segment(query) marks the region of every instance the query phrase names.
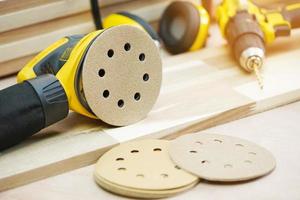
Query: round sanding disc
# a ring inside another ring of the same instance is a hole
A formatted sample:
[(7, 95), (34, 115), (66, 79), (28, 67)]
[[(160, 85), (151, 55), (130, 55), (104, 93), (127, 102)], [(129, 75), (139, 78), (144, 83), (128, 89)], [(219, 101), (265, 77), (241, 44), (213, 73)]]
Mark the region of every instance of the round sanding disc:
[(275, 168), (275, 160), (271, 153), (265, 149), (249, 141), (229, 136), (213, 134), (199, 133), (194, 134), (190, 134), (182, 136), (171, 142), (169, 150), (172, 160), (180, 167), (204, 179), (214, 181), (243, 181), (259, 177), (269, 173)]
[(111, 125), (121, 126), (131, 124), (144, 118), (151, 109), (156, 101), (161, 87), (162, 71), (162, 65), (159, 51), (154, 42), (145, 32), (136, 27), (125, 25), (113, 27), (103, 31), (94, 41), (88, 50), (83, 63), (82, 76), (83, 91), (87, 102), (91, 109), (98, 118)]
[(103, 188), (108, 191), (114, 193), (124, 196), (138, 198), (147, 198), (151, 199), (156, 198), (164, 198), (172, 196), (185, 191), (195, 186), (198, 182), (198, 180), (197, 180), (189, 185), (179, 188), (167, 190), (139, 190), (118, 185), (112, 183), (95, 175), (95, 179), (98, 184)]
[(98, 161), (96, 165), (95, 174), (96, 179), (100, 180), (106, 180), (112, 184), (127, 188), (138, 190), (148, 190), (152, 191), (165, 190), (171, 190), (185, 187), (195, 183), (199, 178), (175, 166), (175, 164), (170, 159), (168, 151), (169, 142), (164, 140), (140, 140), (138, 141), (134, 141), (122, 144), (112, 149), (103, 155)]

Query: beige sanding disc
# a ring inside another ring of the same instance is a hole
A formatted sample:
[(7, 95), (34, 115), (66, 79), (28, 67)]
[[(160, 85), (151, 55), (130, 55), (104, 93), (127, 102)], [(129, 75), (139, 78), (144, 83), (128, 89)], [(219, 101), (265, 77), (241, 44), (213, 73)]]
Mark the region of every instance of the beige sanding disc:
[(114, 193), (124, 196), (138, 198), (151, 198), (149, 199), (158, 198), (164, 198), (172, 196), (190, 189), (191, 188), (195, 186), (198, 182), (198, 180), (197, 180), (189, 185), (179, 188), (167, 190), (139, 190), (118, 185), (112, 183), (95, 175), (95, 179), (98, 184), (103, 188), (108, 191)]
[(199, 178), (175, 166), (175, 164), (170, 159), (168, 151), (169, 142), (164, 140), (138, 140), (140, 141), (135, 141), (124, 143), (112, 149), (103, 155), (98, 161), (96, 165), (95, 174), (96, 179), (101, 182), (101, 180), (106, 180), (112, 184), (126, 188), (130, 188), (136, 190), (147, 190), (151, 191), (170, 190), (182, 188), (194, 184)]
[(161, 85), (162, 73), (162, 64), (158, 48), (148, 34), (136, 27), (126, 25), (122, 25), (107, 29), (100, 34), (91, 45), (87, 53), (83, 64), (82, 75), (82, 81), (84, 94), (88, 104), (97, 117), (107, 123), (112, 125), (121, 126), (131, 124), (145, 118), (155, 103), (159, 93)]
[(172, 159), (178, 166), (204, 179), (214, 181), (222, 181), (226, 182), (247, 180), (259, 177), (269, 173), (275, 168), (276, 163), (274, 157), (269, 151), (258, 145), (246, 140), (229, 136), (213, 134), (199, 133), (194, 134), (190, 134), (182, 136), (172, 141), (170, 145), (169, 152)]

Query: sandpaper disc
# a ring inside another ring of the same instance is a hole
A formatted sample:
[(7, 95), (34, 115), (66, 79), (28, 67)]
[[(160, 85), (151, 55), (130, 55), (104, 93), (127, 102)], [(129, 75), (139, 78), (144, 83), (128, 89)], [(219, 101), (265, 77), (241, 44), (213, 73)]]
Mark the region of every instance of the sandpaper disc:
[(276, 163), (274, 158), (270, 152), (263, 148), (249, 141), (229, 136), (213, 134), (199, 133), (194, 134), (190, 134), (182, 136), (171, 142), (169, 152), (172, 159), (178, 166), (204, 179), (214, 181), (222, 181), (226, 182), (237, 181), (242, 181), (256, 178), (269, 173), (275, 168)]
[(96, 164), (95, 175), (97, 182), (104, 182), (103, 179), (110, 183), (110, 185), (116, 185), (123, 188), (129, 188), (138, 191), (142, 191), (146, 190), (151, 192), (167, 190), (177, 192), (175, 189), (188, 188), (195, 184), (199, 178), (175, 166), (175, 164), (170, 159), (168, 151), (169, 142), (164, 140), (138, 140), (140, 141), (135, 141), (124, 143), (110, 150), (101, 157)]
[(82, 76), (82, 82), (84, 94), (87, 102), (91, 109), (98, 118), (111, 125), (121, 126), (131, 124), (145, 118), (147, 114), (151, 109), (156, 101), (160, 91), (162, 75), (162, 64), (158, 49), (152, 39), (143, 31), (136, 27), (125, 25), (113, 27), (103, 31), (94, 41), (91, 45), (86, 55), (83, 63)]
[(156, 198), (164, 198), (172, 196), (185, 191), (195, 186), (198, 182), (198, 180), (196, 180), (192, 183), (186, 186), (174, 189), (166, 190), (139, 190), (131, 188), (125, 187), (115, 184), (112, 183), (95, 175), (95, 179), (98, 184), (103, 188), (108, 191), (111, 192), (124, 196), (138, 198), (147, 198), (151, 199)]

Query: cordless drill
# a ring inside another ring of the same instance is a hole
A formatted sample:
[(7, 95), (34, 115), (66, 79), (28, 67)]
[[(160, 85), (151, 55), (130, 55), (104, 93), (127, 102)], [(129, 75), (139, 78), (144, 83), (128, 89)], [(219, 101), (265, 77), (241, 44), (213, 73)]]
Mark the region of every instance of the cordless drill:
[(273, 42), (277, 36), (290, 36), (292, 29), (300, 27), (300, 2), (294, 2), (284, 1), (284, 4), (279, 4), (276, 6), (272, 5), (272, 8), (267, 8), (252, 1), (248, 0), (223, 0), (217, 9), (217, 20), (223, 36), (228, 42), (233, 52), (234, 57), (242, 68), (248, 72), (255, 72), (262, 90), (263, 84), (260, 74), (258, 70), (262, 67), (265, 55), (265, 45)]

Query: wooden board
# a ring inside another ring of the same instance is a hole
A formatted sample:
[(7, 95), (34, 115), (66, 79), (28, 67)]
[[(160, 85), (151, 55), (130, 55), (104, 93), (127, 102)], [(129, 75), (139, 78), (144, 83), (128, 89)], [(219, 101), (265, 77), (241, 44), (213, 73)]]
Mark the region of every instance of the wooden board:
[[(300, 43), (295, 42), (300, 40), (300, 32), (298, 31), (293, 38), (279, 41), (267, 48), (268, 56), (264, 68), (265, 88), (262, 92), (258, 86), (254, 75), (249, 75), (240, 70), (232, 59), (226, 46), (215, 47), (171, 57), (164, 59), (163, 85), (160, 96), (154, 108), (145, 120), (130, 126), (115, 128), (106, 125), (96, 120), (91, 120), (73, 113), (65, 120), (43, 131), (21, 144), (1, 153), (0, 160), (0, 190), (4, 190), (31, 182), (94, 163), (101, 154), (111, 147), (121, 142), (138, 138), (159, 138), (163, 137), (170, 138), (193, 131), (201, 130), (213, 126), (292, 102), (300, 99), (300, 65), (298, 57), (300, 53)], [(1, 82), (0, 89), (13, 83), (12, 77)]]
[[(37, 54), (33, 54), (31, 55), (15, 59), (0, 63), (0, 77), (7, 76), (13, 74), (17, 72)], [(210, 36), (206, 44), (206, 47), (210, 47), (223, 44), (226, 42), (221, 38), (221, 33), (220, 35), (219, 30), (216, 24), (212, 24), (212, 25), (210, 28)], [(158, 25), (158, 21), (154, 21), (150, 23), (157, 31)], [(165, 51), (161, 51), (164, 56), (169, 54)]]
[[(25, 66), (32, 58), (38, 54), (36, 53), (33, 54), (19, 58), (18, 58), (0, 63), (0, 77), (8, 76), (9, 75), (13, 74), (17, 72)], [(153, 23), (157, 24), (157, 21)], [(167, 52), (163, 52), (164, 54)], [(151, 24), (152, 26), (152, 23)]]
[[(34, 54), (39, 52), (57, 40), (67, 35), (80, 34), (84, 34), (92, 31), (95, 29), (91, 14), (90, 11), (54, 20), (39, 24), (5, 32), (0, 34), (0, 63)], [(104, 17), (112, 13), (125, 10), (142, 17), (147, 21), (157, 21), (161, 15), (165, 7), (169, 4), (171, 0), (150, 0), (144, 1), (132, 1), (111, 6), (105, 7), (102, 11)]]
[[(39, 23), (58, 18), (90, 10), (90, 1), (86, 0), (56, 0), (52, 1), (36, 0), (28, 0), (24, 1), (14, 0), (5, 0), (0, 2), (0, 32), (8, 31), (14, 29), (34, 24)], [(129, 1), (130, 0), (100, 0), (98, 6), (103, 7), (115, 4), (117, 3)]]
[[(170, 198), (172, 200), (202, 200), (216, 200), (219, 196), (224, 200), (240, 199), (245, 200), (272, 200), (283, 200), (281, 199), (294, 200), (299, 199), (300, 195), (300, 178), (299, 174), (300, 160), (300, 147), (299, 145), (300, 135), (298, 131), (300, 128), (299, 120), (300, 116), (300, 100), (298, 102), (249, 117), (205, 130), (204, 133), (224, 134), (249, 140), (263, 146), (273, 153), (277, 163), (277, 167), (272, 173), (264, 177), (248, 182), (240, 184), (215, 184), (210, 182), (202, 181), (195, 187), (188, 191)], [(22, 200), (26, 199), (35, 200), (63, 200), (67, 199), (78, 200), (86, 199), (93, 200), (105, 199), (106, 200), (128, 200), (128, 198), (118, 196), (110, 193), (102, 189), (95, 183), (93, 175), (95, 168), (94, 164), (82, 168), (20, 187), (0, 193), (1, 200)], [(272, 187), (272, 192), (269, 191)]]

